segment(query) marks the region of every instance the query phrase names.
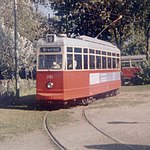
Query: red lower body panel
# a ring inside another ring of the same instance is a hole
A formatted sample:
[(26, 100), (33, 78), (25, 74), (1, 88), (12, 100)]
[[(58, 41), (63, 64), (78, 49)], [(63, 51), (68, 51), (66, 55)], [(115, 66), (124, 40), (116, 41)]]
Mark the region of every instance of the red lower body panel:
[[(37, 72), (37, 94), (36, 96), (37, 100), (44, 100), (55, 101), (60, 100), (64, 101), (68, 100), (75, 99), (92, 96), (98, 94), (114, 90), (119, 89), (121, 85), (120, 78), (120, 71), (117, 71), (107, 70), (107, 72), (101, 71), (65, 71), (59, 72), (61, 71), (53, 72)], [(53, 87), (49, 89), (46, 86), (48, 82), (49, 82), (53, 83)]]

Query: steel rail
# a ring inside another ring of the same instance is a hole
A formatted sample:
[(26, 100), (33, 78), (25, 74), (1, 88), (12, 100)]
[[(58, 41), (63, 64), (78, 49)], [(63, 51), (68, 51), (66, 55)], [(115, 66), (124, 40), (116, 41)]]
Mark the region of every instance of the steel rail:
[(87, 115), (86, 110), (88, 107), (84, 108), (83, 109), (83, 116), (84, 116), (86, 121), (94, 128), (102, 134), (104, 135), (115, 142), (125, 146), (132, 150), (136, 150), (136, 149), (128, 145), (123, 142), (121, 142), (121, 141), (114, 138), (103, 131), (95, 126), (93, 122), (92, 124), (92, 122)]
[(67, 150), (67, 148), (66, 148), (57, 140), (48, 127), (47, 122), (47, 117), (48, 113), (46, 113), (44, 117), (44, 121), (43, 122), (44, 128), (50, 138), (57, 147), (61, 150)]

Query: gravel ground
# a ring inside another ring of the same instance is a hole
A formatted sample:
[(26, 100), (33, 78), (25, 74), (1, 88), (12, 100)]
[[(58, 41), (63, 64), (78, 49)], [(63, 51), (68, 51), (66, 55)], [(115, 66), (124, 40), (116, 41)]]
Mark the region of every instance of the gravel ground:
[[(57, 139), (65, 146), (70, 150), (85, 150), (89, 149), (98, 150), (127, 150), (131, 149), (138, 150), (150, 150), (150, 116), (149, 118), (150, 110), (150, 88), (142, 91), (130, 91), (122, 92), (116, 97), (107, 98), (104, 100), (100, 100), (95, 102), (87, 108), (87, 114), (90, 119), (96, 126), (98, 128), (107, 134), (114, 139), (118, 141), (117, 143), (113, 140), (102, 134), (97, 131), (92, 127), (83, 119), (82, 112), (82, 106), (75, 107), (68, 110), (72, 115), (72, 121), (71, 122), (61, 126), (57, 126), (53, 128), (53, 132)], [(54, 150), (53, 145), (44, 131), (45, 130), (38, 130), (24, 134), (20, 134), (10, 139), (7, 139), (3, 141), (0, 141), (0, 150)]]

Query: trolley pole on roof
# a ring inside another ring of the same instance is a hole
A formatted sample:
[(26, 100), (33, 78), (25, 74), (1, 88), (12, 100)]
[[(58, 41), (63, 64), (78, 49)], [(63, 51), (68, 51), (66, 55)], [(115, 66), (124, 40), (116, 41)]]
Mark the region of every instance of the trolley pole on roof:
[(17, 39), (18, 41), (17, 28), (17, 0), (13, 0), (14, 4), (14, 10), (13, 8), (14, 14), (14, 49), (15, 63), (15, 93), (16, 91), (15, 95), (15, 99), (19, 98), (19, 89), (18, 76), (19, 78), (18, 71), (18, 43)]
[(114, 24), (122, 18), (122, 15), (120, 15), (120, 16), (108, 25), (95, 37), (96, 39), (107, 29), (110, 25)]

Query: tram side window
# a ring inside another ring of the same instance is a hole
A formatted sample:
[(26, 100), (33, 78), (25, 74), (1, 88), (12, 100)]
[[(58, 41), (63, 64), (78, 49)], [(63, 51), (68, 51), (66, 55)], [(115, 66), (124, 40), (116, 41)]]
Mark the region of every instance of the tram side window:
[(138, 67), (145, 66), (147, 64), (146, 61), (142, 60), (133, 60), (131, 63), (133, 68), (134, 67)]
[(102, 57), (102, 68), (105, 69), (106, 69), (106, 57)]
[(67, 54), (67, 69), (69, 70), (73, 69), (73, 55), (71, 54)]
[(80, 48), (74, 48), (74, 52), (77, 53), (81, 53), (82, 51), (82, 49)]
[(67, 47), (67, 52), (73, 52), (73, 48), (71, 47)]
[(84, 53), (88, 53), (88, 49), (86, 48), (84, 48), (83, 51)]
[(120, 62), (118, 57), (117, 60), (117, 68), (120, 68)]
[(96, 56), (96, 67), (97, 69), (101, 69), (101, 56)]
[(82, 55), (76, 54), (75, 55), (76, 66), (75, 69), (82, 69)]
[(89, 57), (90, 61), (90, 69), (95, 69), (95, 56), (94, 55), (90, 55)]
[(133, 67), (139, 67), (141, 63), (140, 61), (133, 61), (135, 60), (131, 61), (132, 68)]
[(88, 55), (84, 55), (84, 69), (88, 69)]
[(116, 68), (116, 58), (113, 58), (113, 68)]
[(111, 68), (112, 63), (111, 65), (111, 59), (112, 58), (108, 57), (108, 68)]
[(128, 61), (122, 61), (121, 66), (124, 67), (130, 67), (130, 62)]

